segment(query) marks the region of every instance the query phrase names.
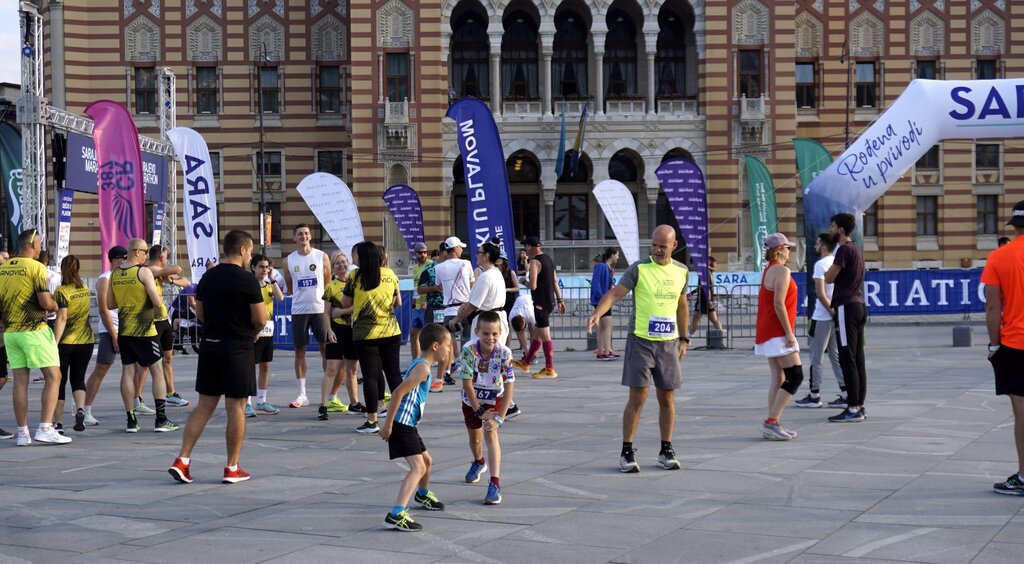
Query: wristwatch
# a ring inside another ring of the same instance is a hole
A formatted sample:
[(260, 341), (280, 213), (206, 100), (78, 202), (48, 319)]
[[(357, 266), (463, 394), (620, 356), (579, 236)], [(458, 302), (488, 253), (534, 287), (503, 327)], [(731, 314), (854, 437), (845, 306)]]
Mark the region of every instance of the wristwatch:
[(688, 344), (692, 343), (691, 342), (690, 338), (685, 336), (681, 336), (680, 335), (679, 340)]
[(999, 344), (994, 345), (990, 344), (988, 346), (988, 352), (992, 353), (996, 352), (1000, 349), (1001, 345)]

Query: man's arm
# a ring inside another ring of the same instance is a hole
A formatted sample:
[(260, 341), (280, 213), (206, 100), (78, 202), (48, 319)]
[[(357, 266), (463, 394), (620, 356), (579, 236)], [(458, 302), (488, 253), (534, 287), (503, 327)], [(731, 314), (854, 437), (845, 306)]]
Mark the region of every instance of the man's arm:
[(838, 275), (843, 268), (837, 264), (833, 264), (825, 274), (824, 277), (824, 283), (830, 284), (834, 283)]
[(688, 294), (684, 291), (680, 296), (677, 305), (677, 310), (676, 314), (677, 320), (677, 329), (680, 333), (678, 359), (682, 359), (685, 355), (689, 344), (683, 333), (689, 326), (689, 317)]
[(815, 277), (814, 282), (817, 300), (826, 310), (830, 312), (832, 311), (830, 298), (826, 294), (826, 283), (824, 279)]
[(118, 328), (114, 326), (113, 321), (108, 308), (108, 293), (110, 284), (108, 278), (103, 278), (96, 281), (97, 307), (101, 322), (108, 332), (116, 342), (117, 330)]
[(592, 314), (588, 320), (587, 329), (587, 333), (591, 334), (593, 329), (604, 314), (608, 312), (615, 303), (627, 295), (630, 290), (620, 284), (615, 286), (604, 295)]
[(560, 314), (564, 314), (566, 310), (564, 301), (562, 297), (560, 285), (559, 286), (557, 271), (554, 271), (552, 274), (553, 285), (556, 298), (557, 307)]
[(171, 265), (169, 266), (160, 267), (154, 266), (149, 266), (148, 269), (152, 272), (155, 277), (161, 277), (169, 279), (170, 277), (181, 274), (182, 268), (177, 265)]
[(138, 270), (139, 275), (139, 279), (143, 284), (150, 300), (154, 307), (158, 304), (162, 304), (163, 300), (154, 278), (153, 272), (147, 268), (142, 268)]
[(322, 263), (324, 283), (324, 287), (330, 284), (331, 278), (331, 269), (330, 260), (325, 252), (322, 258)]
[(533, 259), (531, 259), (529, 263), (529, 275), (527, 283), (527, 287), (532, 291), (536, 290), (537, 286), (537, 281), (541, 267), (540, 261)]
[(66, 327), (67, 317), (67, 313), (68, 311), (66, 307), (62, 307), (57, 309), (57, 315), (54, 328), (54, 339), (59, 344)]
[[(107, 307), (110, 309), (118, 309), (118, 305), (116, 297), (113, 290), (113, 286), (112, 281), (108, 281), (107, 288)], [(116, 333), (110, 333), (113, 335)]]
[(1002, 322), (1002, 299), (1000, 286), (992, 285), (986, 285), (984, 290), (986, 301), (985, 311), (986, 325), (988, 333), (990, 345), (1001, 345), (1000, 335)]
[(250, 303), (250, 312), (252, 319), (252, 339), (255, 341), (260, 333), (267, 323), (267, 315), (265, 305), (261, 302), (257, 303)]
[(290, 271), (287, 267), (283, 272), (284, 273), (285, 283), (286, 288), (282, 288), (282, 291), (286, 294), (290, 294), (293, 284), (291, 277)]
[(200, 322), (204, 324), (206, 320), (204, 307), (201, 299), (196, 299), (194, 308), (196, 313), (196, 319)]

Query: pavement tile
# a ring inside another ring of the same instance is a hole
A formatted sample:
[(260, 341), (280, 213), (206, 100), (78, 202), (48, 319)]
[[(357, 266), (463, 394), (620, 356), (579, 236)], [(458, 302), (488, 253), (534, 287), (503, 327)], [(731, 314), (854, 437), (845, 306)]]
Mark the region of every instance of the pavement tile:
[(824, 538), (856, 517), (859, 513), (850, 511), (814, 509), (791, 507), (756, 505), (744, 503), (736, 503), (687, 525), (687, 529), (710, 531), (731, 532), (741, 534), (749, 533), (774, 536), (784, 536), (808, 539), (819, 539)]
[(943, 563), (968, 562), (978, 554), (993, 535), (991, 531), (972, 529), (868, 523), (858, 521), (844, 526), (810, 549), (809, 553), (857, 558), (864, 557), (888, 560)]

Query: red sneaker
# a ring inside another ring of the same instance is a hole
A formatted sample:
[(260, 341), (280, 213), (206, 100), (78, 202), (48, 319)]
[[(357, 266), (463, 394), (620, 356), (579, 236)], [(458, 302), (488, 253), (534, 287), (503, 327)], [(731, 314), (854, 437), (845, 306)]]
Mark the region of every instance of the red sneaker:
[(234, 472), (225, 467), (224, 470), (224, 476), (222, 480), (223, 483), (237, 483), (249, 480), (251, 478), (251, 474), (245, 471), (239, 466)]
[(182, 462), (180, 457), (174, 460), (174, 462), (167, 472), (177, 481), (183, 483), (192, 483), (194, 479), (190, 476), (189, 465)]

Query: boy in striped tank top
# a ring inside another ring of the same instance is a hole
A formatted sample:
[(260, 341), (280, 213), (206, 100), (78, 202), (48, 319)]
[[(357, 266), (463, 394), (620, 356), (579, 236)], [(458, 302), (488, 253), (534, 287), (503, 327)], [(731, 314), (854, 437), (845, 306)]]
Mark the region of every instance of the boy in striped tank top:
[(436, 511), (444, 510), (444, 505), (433, 492), (428, 490), (432, 459), (418, 433), (417, 425), (422, 416), (430, 385), (431, 365), (444, 363), (449, 355), (451, 338), (447, 329), (438, 324), (428, 323), (419, 334), (420, 355), (410, 365), (403, 376), (403, 381), (393, 392), (391, 404), (399, 407), (389, 410), (385, 421), (379, 430), (380, 437), (389, 443), (390, 459), (405, 457), (410, 470), (401, 484), (393, 509), (386, 515), (383, 525), (388, 528), (410, 532), (422, 530), (422, 525), (412, 520), (407, 511), (410, 498), (415, 493), (415, 501), (424, 509)]

